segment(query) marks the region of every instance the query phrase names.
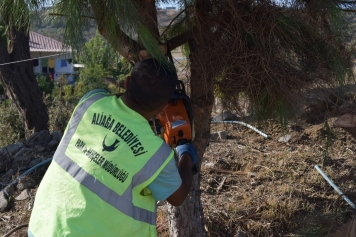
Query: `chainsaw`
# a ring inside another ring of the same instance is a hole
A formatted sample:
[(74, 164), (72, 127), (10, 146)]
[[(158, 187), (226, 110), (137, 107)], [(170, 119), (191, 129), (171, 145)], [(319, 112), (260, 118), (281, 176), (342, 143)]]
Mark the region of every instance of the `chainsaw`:
[[(176, 146), (181, 145), (187, 143), (191, 143), (194, 139), (194, 127), (192, 110), (190, 98), (187, 96), (184, 85), (183, 81), (179, 80), (178, 81), (176, 88), (167, 105), (160, 113), (156, 114), (153, 120), (153, 129), (156, 135), (161, 137), (166, 143), (174, 149)], [(197, 172), (196, 165), (193, 169), (193, 173)]]

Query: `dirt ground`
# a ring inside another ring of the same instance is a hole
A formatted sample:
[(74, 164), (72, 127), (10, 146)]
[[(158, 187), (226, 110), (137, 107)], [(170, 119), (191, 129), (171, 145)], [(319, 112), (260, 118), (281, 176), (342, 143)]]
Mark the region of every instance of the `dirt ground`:
[[(356, 203), (355, 183), (356, 159), (356, 140), (342, 129), (335, 126), (334, 121), (344, 112), (329, 114), (322, 119), (314, 114), (305, 115), (287, 122), (284, 128), (278, 120), (271, 120), (259, 125), (245, 119), (243, 120), (269, 136), (266, 138), (249, 128), (239, 124), (211, 124), (211, 132), (226, 131), (227, 140), (211, 139), (204, 155), (201, 175), (201, 187), (205, 218), (205, 227), (210, 237), (221, 236), (231, 237), (242, 236), (347, 236), (345, 232), (350, 227), (353, 216), (353, 210), (327, 182), (317, 171), (314, 166), (318, 165), (351, 200)], [(23, 201), (14, 201), (13, 206), (9, 211), (0, 214), (0, 236), (26, 236), (28, 219), (30, 214), (36, 190), (31, 190), (32, 197)], [(159, 237), (168, 236), (167, 222), (162, 207), (158, 214), (158, 223)], [(290, 134), (290, 140), (279, 141), (281, 137)], [(17, 227), (20, 229), (7, 235)]]
[[(227, 130), (228, 139), (224, 141), (211, 141), (204, 156), (201, 188), (203, 192), (202, 199), (205, 207), (206, 225), (211, 236), (235, 236), (239, 231), (248, 236), (335, 236), (334, 232), (338, 229), (341, 223), (347, 221), (352, 215), (352, 209), (325, 180), (317, 171), (314, 166), (318, 165), (334, 182), (344, 193), (348, 193), (350, 200), (354, 198), (355, 181), (354, 172), (356, 168), (355, 151), (355, 140), (341, 129), (332, 126), (336, 118), (331, 118), (327, 120), (331, 128), (329, 136), (324, 123), (311, 125), (301, 122), (289, 123), (284, 131), (277, 121), (270, 121), (269, 126), (260, 126), (260, 130), (269, 135), (268, 139), (242, 125), (222, 124), (212, 126), (213, 131)], [(286, 135), (291, 135), (290, 142), (279, 142), (279, 138)]]

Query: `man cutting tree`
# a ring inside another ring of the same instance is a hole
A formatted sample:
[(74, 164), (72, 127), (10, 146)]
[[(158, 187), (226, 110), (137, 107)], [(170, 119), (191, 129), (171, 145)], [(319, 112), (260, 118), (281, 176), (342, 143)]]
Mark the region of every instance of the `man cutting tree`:
[(110, 94), (104, 90), (94, 90), (83, 97), (75, 109), (69, 122), (60, 144), (48, 169), (38, 189), (30, 221), (28, 235), (35, 236), (156, 236), (156, 200), (167, 200), (170, 204), (177, 206), (181, 204), (187, 196), (190, 190), (192, 181), (192, 166), (197, 163), (198, 157), (195, 148), (190, 144), (181, 145), (176, 147), (178, 158), (178, 166), (175, 162), (173, 150), (161, 139), (154, 134), (148, 122), (152, 117), (164, 109), (169, 99), (173, 93), (178, 80), (175, 72), (169, 70), (154, 59), (147, 59), (137, 63), (134, 67), (131, 76), (126, 79), (126, 92), (120, 97)]

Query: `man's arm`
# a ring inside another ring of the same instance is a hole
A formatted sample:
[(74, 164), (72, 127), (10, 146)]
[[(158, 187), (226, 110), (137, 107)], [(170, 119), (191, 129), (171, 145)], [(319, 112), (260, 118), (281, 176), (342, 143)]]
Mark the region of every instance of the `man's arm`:
[(181, 205), (189, 193), (191, 189), (193, 175), (192, 172), (192, 168), (193, 164), (191, 156), (188, 154), (183, 154), (180, 158), (180, 160), (178, 164), (178, 171), (182, 180), (182, 182), (179, 188), (172, 194), (166, 199), (170, 204), (174, 206), (178, 206)]

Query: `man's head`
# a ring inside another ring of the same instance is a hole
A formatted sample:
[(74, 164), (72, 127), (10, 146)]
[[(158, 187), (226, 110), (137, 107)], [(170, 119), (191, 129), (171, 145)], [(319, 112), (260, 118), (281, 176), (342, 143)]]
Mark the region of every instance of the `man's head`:
[(173, 93), (177, 84), (177, 75), (175, 71), (171, 71), (162, 65), (155, 59), (146, 59), (135, 64), (130, 77), (128, 83), (125, 94), (130, 98), (130, 102), (134, 104), (135, 109), (145, 112), (151, 112), (157, 110), (161, 106), (167, 103), (170, 97)]

